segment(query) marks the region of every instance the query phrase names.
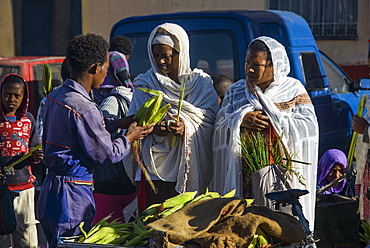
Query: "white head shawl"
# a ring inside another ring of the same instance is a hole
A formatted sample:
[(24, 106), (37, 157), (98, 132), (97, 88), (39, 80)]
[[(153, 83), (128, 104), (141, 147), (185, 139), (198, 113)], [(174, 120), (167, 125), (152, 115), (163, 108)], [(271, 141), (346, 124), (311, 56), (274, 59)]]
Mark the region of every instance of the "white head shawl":
[(172, 23), (165, 23), (156, 27), (151, 33), (148, 40), (148, 52), (152, 68), (156, 74), (164, 75), (158, 68), (153, 56), (152, 48), (152, 44), (153, 40), (158, 33), (168, 34), (172, 36), (179, 41), (179, 62), (180, 60), (179, 67), (178, 76), (180, 77), (191, 72), (190, 65), (189, 45), (189, 41), (188, 36), (185, 30), (180, 26), (176, 24)]
[[(297, 104), (294, 109), (279, 110), (276, 104), (279, 103), (291, 102), (295, 97), (304, 94), (308, 96), (307, 92), (301, 82), (288, 76), (290, 69), (288, 57), (284, 47), (279, 42), (269, 37), (263, 36), (255, 39), (264, 42), (270, 51), (274, 70), (274, 81), (266, 88), (264, 92), (256, 85), (253, 86), (258, 96), (258, 100), (249, 90), (244, 79), (237, 82), (230, 86), (225, 96), (223, 104), (217, 116), (214, 132), (213, 140), (214, 160), (214, 177), (211, 186), (211, 190), (217, 191), (223, 194), (233, 189), (237, 188), (237, 195), (241, 196), (242, 192), (242, 182), (240, 174), (242, 166), (241, 149), (239, 144), (240, 126), (244, 116), (248, 112), (258, 110), (263, 110), (268, 116), (276, 132), (281, 136), (286, 148), (297, 160), (303, 161), (311, 163), (311, 166), (294, 163), (295, 171), (306, 177), (306, 187), (311, 193), (305, 196), (300, 199), (305, 216), (310, 222), (311, 228), (314, 222), (314, 212), (316, 181), (317, 155), (318, 139), (318, 126), (313, 104)], [(295, 178), (292, 188), (303, 188)]]
[[(178, 41), (179, 47), (179, 62), (178, 77), (185, 77), (186, 82), (185, 95), (182, 103), (181, 116), (185, 124), (185, 133), (183, 139), (177, 139), (175, 146), (171, 147), (172, 140), (173, 135), (162, 136), (152, 135), (147, 136), (142, 142), (142, 157), (149, 173), (159, 179), (165, 181), (176, 180), (176, 185), (175, 189), (177, 192), (192, 191), (204, 192), (208, 186), (212, 173), (212, 153), (211, 146), (214, 120), (218, 110), (217, 95), (212, 84), (211, 77), (200, 69), (195, 68), (192, 71), (190, 67), (189, 44), (188, 36), (183, 28), (176, 24), (170, 23), (165, 23), (156, 27), (152, 32), (149, 37), (147, 45), (149, 58), (152, 66), (146, 73), (138, 75), (134, 81), (135, 87), (140, 87), (153, 89), (162, 91), (164, 94), (163, 99), (164, 103), (170, 103), (172, 107), (167, 111), (172, 115), (176, 115), (181, 85), (173, 80), (166, 74), (162, 73), (157, 66), (154, 59), (152, 49), (153, 40), (158, 33), (168, 34)], [(130, 105), (129, 115), (134, 114), (149, 97), (145, 92), (139, 90), (134, 93), (132, 101)], [(132, 179), (132, 168), (127, 169), (128, 165), (134, 167), (133, 159), (131, 155), (127, 155), (125, 159), (127, 164), (126, 170)], [(166, 43), (172, 43), (167, 40)]]
[[(283, 45), (278, 42), (274, 39), (266, 36), (262, 36), (252, 40), (251, 44), (256, 40), (262, 41), (268, 48), (271, 54), (274, 71), (274, 81), (277, 82), (284, 77), (285, 77), (289, 74), (290, 70), (290, 66), (288, 57), (285, 49)], [(249, 51), (249, 46), (248, 49)]]

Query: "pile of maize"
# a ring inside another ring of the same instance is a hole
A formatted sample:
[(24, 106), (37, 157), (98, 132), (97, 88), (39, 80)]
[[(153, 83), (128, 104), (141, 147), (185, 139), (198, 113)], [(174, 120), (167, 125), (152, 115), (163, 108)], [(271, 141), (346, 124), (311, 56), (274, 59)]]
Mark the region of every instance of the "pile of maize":
[(192, 192), (188, 192), (182, 193), (171, 198), (166, 199), (163, 203), (154, 204), (150, 206), (146, 209), (140, 214), (140, 218), (143, 222), (146, 225), (158, 219), (166, 217), (180, 209), (186, 205), (203, 200), (214, 198), (223, 198), (234, 197), (235, 193), (235, 189), (226, 194), (222, 196), (217, 192), (209, 192), (208, 189), (205, 193), (200, 195), (196, 197), (197, 191)]
[(125, 223), (121, 223), (116, 220), (109, 223), (106, 221), (111, 218), (111, 215), (108, 215), (91, 228), (91, 230), (87, 232), (83, 229), (84, 222), (80, 222), (80, 229), (83, 235), (78, 241), (83, 243), (106, 244), (116, 245), (135, 246), (141, 246), (145, 245), (148, 241), (146, 239), (147, 234), (151, 231), (146, 229), (142, 222), (138, 219), (132, 222)]

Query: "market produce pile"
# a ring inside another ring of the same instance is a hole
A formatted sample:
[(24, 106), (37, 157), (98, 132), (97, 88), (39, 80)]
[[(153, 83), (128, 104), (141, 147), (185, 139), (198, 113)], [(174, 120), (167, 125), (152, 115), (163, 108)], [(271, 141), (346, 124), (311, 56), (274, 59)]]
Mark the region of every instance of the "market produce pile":
[(187, 192), (168, 199), (161, 203), (150, 205), (134, 222), (120, 223), (116, 220), (109, 223), (106, 221), (112, 216), (107, 216), (98, 223), (88, 232), (83, 231), (83, 223), (79, 226), (85, 235), (79, 239), (79, 242), (101, 244), (109, 244), (131, 246), (147, 246), (149, 239), (153, 241), (150, 247), (175, 247), (195, 244), (199, 247), (238, 247), (259, 248), (266, 247), (270, 244), (278, 242), (282, 243), (286, 242), (291, 243), (300, 242), (304, 236), (303, 231), (298, 220), (290, 215), (279, 213), (262, 206), (250, 206), (244, 198), (234, 197), (235, 189), (227, 194), (222, 196), (215, 192), (207, 192), (197, 196), (197, 192)]

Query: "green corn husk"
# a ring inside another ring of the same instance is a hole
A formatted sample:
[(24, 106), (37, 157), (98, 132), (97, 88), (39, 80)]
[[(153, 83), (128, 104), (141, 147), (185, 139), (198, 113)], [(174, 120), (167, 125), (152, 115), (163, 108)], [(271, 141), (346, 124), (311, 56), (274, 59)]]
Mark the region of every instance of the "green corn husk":
[[(353, 132), (353, 133), (352, 137), (348, 154), (348, 159), (347, 164), (348, 162), (347, 170), (348, 172), (352, 164), (354, 156), (355, 150), (358, 134), (357, 132)], [(364, 95), (360, 98), (360, 101), (358, 106), (358, 110), (356, 115), (359, 117), (362, 117), (364, 110), (364, 109), (366, 102), (366, 94), (362, 94)]]
[(41, 143), (39, 144), (35, 147), (32, 149), (26, 154), (16, 161), (10, 165), (5, 167), (4, 170), (7, 171), (11, 168), (15, 166), (29, 157), (37, 150), (41, 149), (42, 148), (42, 144)]
[[(160, 108), (163, 100), (163, 93), (159, 91), (145, 88), (138, 88), (141, 90), (149, 94), (155, 95), (141, 105), (135, 116), (138, 126), (145, 126), (154, 123), (160, 123), (163, 119), (171, 105), (168, 104)], [(140, 167), (146, 179), (154, 192), (157, 193), (158, 191), (154, 184), (151, 180), (149, 175), (145, 167), (140, 158), (141, 141), (137, 140), (133, 142), (131, 147), (134, 158)]]
[(46, 96), (47, 95), (52, 91), (52, 73), (49, 65), (48, 64), (44, 64), (42, 79), (43, 83), (43, 90)]
[[(176, 122), (179, 122), (180, 120), (180, 115), (182, 107), (182, 105), (184, 97), (186, 86), (186, 80), (184, 75), (181, 79), (180, 92), (178, 104), (178, 109), (177, 113)], [(177, 138), (178, 137), (174, 136), (172, 142), (171, 147), (173, 148), (175, 145)]]

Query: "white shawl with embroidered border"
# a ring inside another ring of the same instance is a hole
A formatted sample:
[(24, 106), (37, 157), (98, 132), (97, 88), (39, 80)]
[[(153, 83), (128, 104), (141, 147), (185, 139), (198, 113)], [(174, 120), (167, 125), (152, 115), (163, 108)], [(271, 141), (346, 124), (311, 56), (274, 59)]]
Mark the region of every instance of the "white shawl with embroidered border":
[[(212, 151), (211, 146), (214, 121), (218, 111), (217, 96), (210, 76), (199, 69), (190, 70), (189, 49), (189, 42), (186, 32), (179, 26), (175, 24), (165, 23), (154, 29), (149, 38), (148, 45), (148, 50), (152, 67), (145, 74), (141, 74), (134, 80), (135, 90), (129, 111), (129, 115), (134, 114), (140, 107), (150, 96), (137, 88), (143, 87), (158, 90), (164, 93), (164, 104), (170, 103), (172, 107), (169, 111), (170, 114), (177, 115), (177, 109), (180, 90), (180, 85), (170, 79), (167, 75), (160, 72), (156, 65), (152, 54), (151, 45), (152, 40), (156, 33), (161, 32), (168, 33), (176, 37), (179, 41), (180, 48), (179, 57), (179, 78), (184, 76), (187, 80), (185, 94), (180, 115), (185, 125), (185, 134), (183, 138), (177, 137), (175, 146), (171, 148), (172, 141), (174, 136), (171, 133), (164, 137), (151, 134), (143, 140), (141, 153), (143, 161), (148, 171), (151, 175), (164, 181), (168, 181), (177, 182), (175, 190), (178, 192), (193, 191), (197, 190), (200, 193), (204, 192), (209, 183), (212, 176)], [(129, 165), (134, 165), (131, 153), (126, 159)], [(129, 174), (133, 179), (133, 173), (136, 169), (132, 168), (126, 168)]]
[(244, 117), (247, 112), (258, 110), (265, 111), (277, 133), (283, 137), (283, 141), (289, 152), (295, 160), (312, 163), (308, 165), (297, 163), (292, 164), (293, 169), (301, 174), (305, 179), (306, 188), (295, 179), (292, 188), (305, 188), (311, 193), (300, 198), (304, 213), (313, 228), (314, 221), (318, 144), (318, 125), (314, 108), (304, 87), (300, 81), (287, 76), (289, 72), (289, 62), (284, 47), (269, 37), (257, 38), (262, 41), (270, 48), (274, 69), (274, 81), (263, 93), (259, 87), (254, 86), (260, 100), (249, 92), (245, 79), (239, 81), (230, 86), (221, 107), (216, 120), (213, 141), (214, 165), (214, 175), (209, 189), (224, 194), (237, 188), (237, 195), (242, 197), (242, 175), (241, 170), (242, 166), (241, 149), (239, 144), (240, 126)]

